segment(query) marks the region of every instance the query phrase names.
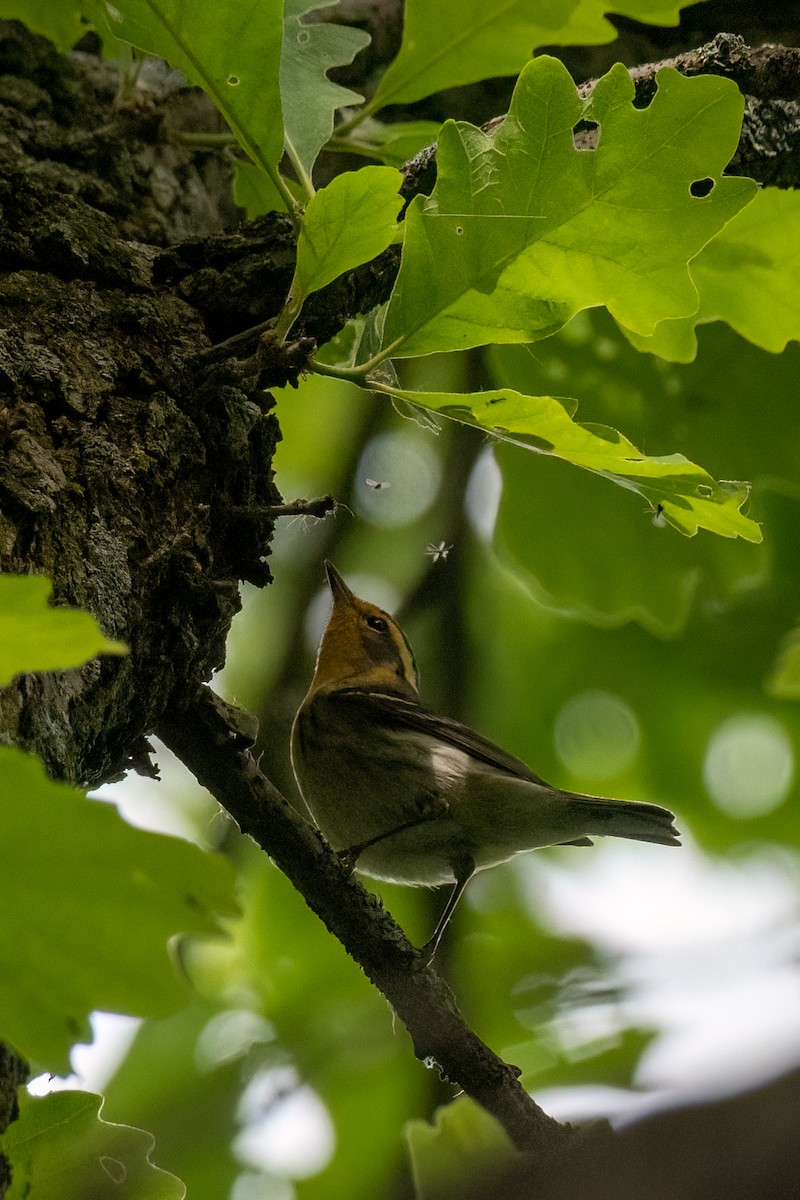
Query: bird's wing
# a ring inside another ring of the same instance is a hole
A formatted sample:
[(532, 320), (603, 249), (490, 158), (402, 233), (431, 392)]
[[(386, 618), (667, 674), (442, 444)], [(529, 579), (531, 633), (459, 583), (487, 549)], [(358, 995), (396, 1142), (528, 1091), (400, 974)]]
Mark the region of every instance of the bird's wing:
[(378, 712), (393, 727), (399, 726), (425, 734), (507, 774), (547, 787), (552, 786), (532, 772), (528, 766), (464, 724), (438, 714), (422, 706), (418, 701), (388, 692), (357, 688), (344, 688), (336, 691), (330, 698), (347, 705), (354, 714), (363, 708), (365, 720), (369, 714), (373, 719)]

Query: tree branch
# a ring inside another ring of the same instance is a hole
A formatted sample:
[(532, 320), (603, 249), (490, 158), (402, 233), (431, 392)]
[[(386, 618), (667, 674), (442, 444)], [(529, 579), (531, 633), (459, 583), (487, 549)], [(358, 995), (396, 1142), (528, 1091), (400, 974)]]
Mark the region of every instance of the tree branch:
[(545, 1114), (520, 1085), (517, 1069), (498, 1058), (466, 1024), (447, 985), (423, 959), (376, 897), (368, 893), (346, 870), (314, 828), (303, 820), (260, 771), (249, 750), (253, 731), (243, 723), (244, 715), (201, 686), (183, 711), (174, 710), (163, 720), (156, 733), (233, 817), (244, 834), (249, 834), (287, 876), (315, 912), (390, 1003), (410, 1033), (416, 1056), (427, 1065), (436, 1064), (443, 1078), (461, 1088), (500, 1121), (517, 1147), (541, 1160), (552, 1160), (566, 1145), (574, 1131)]
[[(665, 60), (627, 69), (635, 85), (637, 105), (646, 105), (655, 94), (657, 71), (670, 66), (687, 76), (714, 74), (733, 80), (747, 98), (739, 146), (727, 173), (750, 175), (760, 183), (784, 187), (800, 187), (800, 48), (767, 45), (752, 49), (737, 35), (721, 33), (705, 45)], [(436, 180), (435, 145), (423, 149), (402, 168), (405, 178), (402, 194), (408, 201), (418, 192), (430, 193)], [(490, 133), (505, 120), (505, 115), (499, 115), (481, 127)], [(579, 93), (585, 97), (597, 83), (591, 79), (578, 86)]]
[[(629, 73), (636, 87), (637, 99), (646, 100), (655, 93), (657, 72), (665, 67), (672, 67), (687, 76), (702, 74), (720, 75), (735, 82), (744, 94), (760, 100), (772, 101), (776, 100), (793, 101), (800, 100), (800, 48), (771, 44), (749, 47), (741, 36), (721, 32), (709, 42), (695, 49), (655, 63), (629, 68)], [(581, 90), (592, 86), (593, 82), (583, 85)]]
[(637, 103), (648, 103), (655, 93), (657, 72), (664, 67), (672, 67), (689, 77), (704, 74), (719, 75), (735, 82), (746, 98), (739, 145), (726, 173), (750, 176), (762, 184), (786, 188), (800, 186), (800, 48), (771, 45), (750, 48), (740, 36), (720, 33), (708, 43), (696, 49), (663, 61), (629, 69), (636, 91)]

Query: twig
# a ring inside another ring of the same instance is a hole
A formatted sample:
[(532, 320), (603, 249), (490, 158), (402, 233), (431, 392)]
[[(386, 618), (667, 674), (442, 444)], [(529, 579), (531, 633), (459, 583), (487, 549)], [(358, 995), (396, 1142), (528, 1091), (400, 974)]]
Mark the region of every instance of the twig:
[(259, 335), (272, 328), (274, 318), (255, 325), (247, 328), (221, 342), (216, 343), (200, 353), (197, 358), (209, 363), (221, 360), (229, 357), (241, 347), (255, 342)]
[(287, 516), (308, 516), (318, 518), (322, 518), (334, 512), (339, 504), (331, 494), (326, 495), (310, 500), (299, 498), (293, 501), (281, 504), (262, 506), (236, 506), (233, 511), (253, 517), (261, 517), (271, 519)]

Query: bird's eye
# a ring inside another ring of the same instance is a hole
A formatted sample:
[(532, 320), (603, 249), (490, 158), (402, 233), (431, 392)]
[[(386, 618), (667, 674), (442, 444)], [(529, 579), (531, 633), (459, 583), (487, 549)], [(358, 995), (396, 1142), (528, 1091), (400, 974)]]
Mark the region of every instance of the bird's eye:
[(388, 623), (384, 618), (377, 616), (371, 615), (367, 617), (367, 625), (372, 629), (380, 633), (386, 633), (388, 630)]

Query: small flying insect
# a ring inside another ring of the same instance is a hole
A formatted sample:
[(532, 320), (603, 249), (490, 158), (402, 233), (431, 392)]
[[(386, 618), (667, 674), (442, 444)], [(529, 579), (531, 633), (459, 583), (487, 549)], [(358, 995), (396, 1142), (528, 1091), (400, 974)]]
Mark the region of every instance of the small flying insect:
[(367, 477), (365, 480), (366, 485), (374, 491), (385, 490), (389, 489), (391, 486), (390, 482), (375, 480)]
[(443, 540), (436, 544), (430, 543), (426, 549), (426, 554), (431, 557), (433, 564), (441, 560), (446, 560), (452, 548), (452, 544), (448, 546)]

